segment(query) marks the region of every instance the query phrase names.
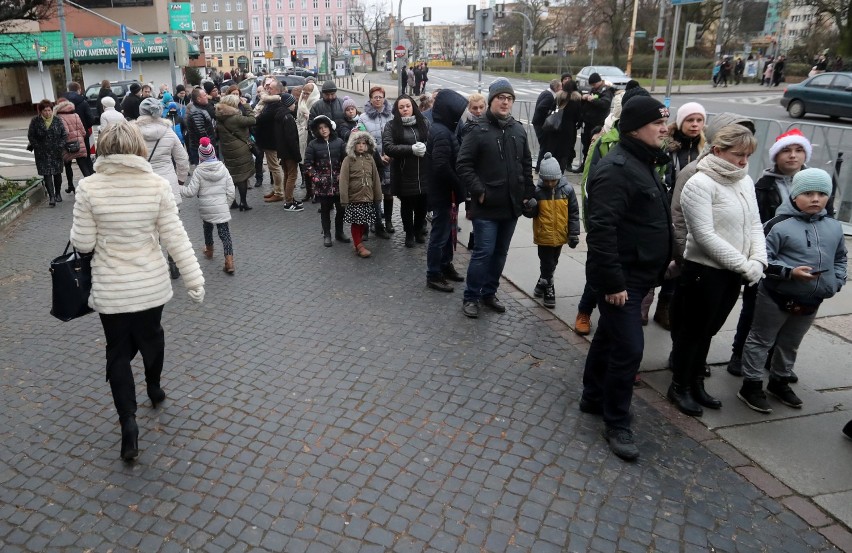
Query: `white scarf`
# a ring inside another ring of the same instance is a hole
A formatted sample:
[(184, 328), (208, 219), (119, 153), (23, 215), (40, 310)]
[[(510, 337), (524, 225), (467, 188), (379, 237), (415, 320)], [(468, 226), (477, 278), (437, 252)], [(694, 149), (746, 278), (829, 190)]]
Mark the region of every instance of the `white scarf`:
[(709, 176), (718, 183), (728, 185), (736, 183), (742, 180), (748, 174), (748, 166), (741, 168), (711, 153), (700, 159), (697, 165), (697, 169)]

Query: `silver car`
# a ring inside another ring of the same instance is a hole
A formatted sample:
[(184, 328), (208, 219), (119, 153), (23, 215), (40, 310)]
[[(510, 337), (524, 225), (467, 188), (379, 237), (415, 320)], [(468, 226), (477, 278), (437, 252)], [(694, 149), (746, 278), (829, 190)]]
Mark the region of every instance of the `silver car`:
[(612, 66), (585, 66), (574, 77), (578, 87), (582, 90), (592, 88), (588, 81), (589, 77), (594, 73), (598, 73), (604, 81), (611, 83), (614, 88), (623, 90), (632, 78), (619, 68)]

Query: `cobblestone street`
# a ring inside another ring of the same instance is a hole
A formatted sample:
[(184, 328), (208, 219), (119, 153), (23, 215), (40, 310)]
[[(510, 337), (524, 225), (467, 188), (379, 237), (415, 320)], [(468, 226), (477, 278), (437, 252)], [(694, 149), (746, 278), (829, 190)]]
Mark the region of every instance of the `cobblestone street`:
[[(499, 294), (509, 310), (471, 320), (461, 314), (461, 290), (443, 295), (425, 288), (425, 248), (405, 249), (399, 221), (391, 242), (370, 237), (371, 259), (358, 259), (347, 243), (324, 249), (316, 206), (307, 204), (303, 213), (284, 213), (279, 204), (264, 205), (258, 188), (249, 193), (252, 212), (232, 212), (236, 276), (224, 274), (219, 239), (213, 261), (201, 256), (202, 228), (195, 200), (185, 200), (180, 211), (207, 280), (204, 304), (192, 305), (179, 279), (162, 318), (166, 334), (165, 403), (153, 410), (142, 386), (141, 358), (136, 360), (140, 459), (129, 465), (119, 459), (120, 430), (104, 372), (104, 336), (97, 314), (64, 324), (51, 317), (49, 261), (62, 252), (70, 231), (73, 195), (53, 210), (43, 203), (0, 232), (0, 345), (0, 545), (3, 553), (52, 551), (227, 552), (260, 551), (623, 552), (795, 552), (838, 551), (818, 530), (732, 469), (724, 459), (677, 428), (641, 397), (634, 398), (634, 428), (642, 457), (633, 465), (614, 457), (601, 436), (602, 420), (577, 410), (585, 350), (568, 328), (505, 281)], [(468, 258), (460, 246), (455, 266), (465, 270)]]

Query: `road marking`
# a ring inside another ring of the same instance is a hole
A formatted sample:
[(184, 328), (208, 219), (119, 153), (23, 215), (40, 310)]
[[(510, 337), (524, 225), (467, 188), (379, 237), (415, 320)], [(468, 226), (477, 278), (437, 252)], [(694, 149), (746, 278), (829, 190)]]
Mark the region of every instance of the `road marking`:
[(699, 98), (699, 100), (704, 101), (726, 102), (731, 103), (754, 105), (768, 105), (778, 103), (782, 95), (745, 96), (727, 97), (723, 95)]

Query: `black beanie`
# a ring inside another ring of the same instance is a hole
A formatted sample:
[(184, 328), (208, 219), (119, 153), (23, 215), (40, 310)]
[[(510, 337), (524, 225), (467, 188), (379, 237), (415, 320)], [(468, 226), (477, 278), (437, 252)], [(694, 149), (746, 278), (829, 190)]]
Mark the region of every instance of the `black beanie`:
[(294, 104), (295, 104), (296, 101), (294, 96), (288, 93), (282, 93), (281, 96), (281, 100), (284, 107), (288, 107)]
[(209, 95), (212, 91), (215, 86), (213, 82), (203, 82), (203, 87), (206, 93)]
[(602, 81), (602, 79), (599, 73), (595, 72), (589, 76), (588, 81), (589, 84), (592, 85)]
[(637, 86), (632, 88), (626, 89), (622, 96), (621, 100), (622, 108), (626, 103), (626, 102), (632, 98), (637, 96), (641, 96), (650, 97), (650, 94), (647, 90), (640, 86)]
[(638, 129), (661, 118), (666, 119), (670, 116), (669, 111), (662, 103), (652, 97), (640, 96), (635, 96), (627, 102), (623, 104), (618, 126), (620, 134), (627, 133)]

